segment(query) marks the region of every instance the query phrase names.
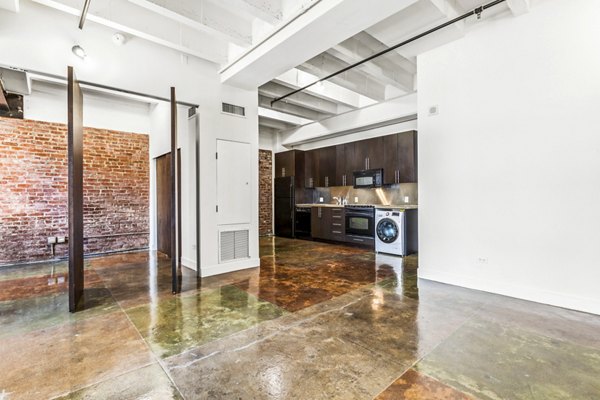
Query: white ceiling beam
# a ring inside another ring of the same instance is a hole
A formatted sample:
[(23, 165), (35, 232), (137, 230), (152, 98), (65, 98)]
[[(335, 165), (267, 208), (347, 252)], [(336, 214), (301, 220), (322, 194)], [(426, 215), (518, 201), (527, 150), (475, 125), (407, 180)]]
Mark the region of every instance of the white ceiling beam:
[(327, 50), (338, 43), (418, 1), (419, 0), (378, 0), (375, 8), (371, 2), (363, 0), (321, 0), (305, 12), (280, 29), (277, 33), (262, 42), (221, 70), (221, 81), (245, 88), (254, 88), (259, 86), (319, 54)]
[[(286, 98), (288, 103), (293, 104), (326, 114), (332, 115), (349, 110), (348, 108), (342, 107), (338, 108), (338, 104), (319, 98), (303, 92), (300, 92)], [(283, 96), (289, 93), (291, 90), (286, 87), (273, 82), (268, 82), (258, 88), (259, 93), (274, 98)]]
[(272, 135), (278, 132), (279, 131), (275, 129), (270, 127), (264, 126), (259, 124), (259, 134), (262, 135), (269, 134), (267, 135)]
[[(333, 47), (341, 52), (349, 52), (356, 55), (356, 60), (362, 60), (374, 54), (388, 49), (389, 47), (364, 31)], [(380, 64), (384, 68), (391, 64), (402, 69), (408, 73), (414, 75), (417, 71), (415, 63), (393, 50), (384, 55), (369, 61), (378, 65)]]
[(13, 12), (18, 13), (19, 11), (19, 4), (20, 6), (19, 0), (0, 0), (0, 9), (4, 9)]
[[(391, 47), (427, 30), (447, 21), (459, 15), (462, 11), (457, 9), (453, 0), (422, 0), (391, 16), (367, 29), (367, 33), (387, 46)], [(464, 37), (464, 22), (458, 22), (443, 29), (397, 49), (397, 53), (410, 60), (414, 60), (417, 55), (455, 40)]]
[(281, 0), (208, 0), (223, 7), (227, 7), (228, 10), (247, 20), (251, 21), (255, 18), (259, 19), (273, 25), (280, 23), (283, 17)]
[(259, 94), (259, 107), (270, 109), (307, 119), (313, 121), (317, 121), (326, 118), (330, 116), (330, 114), (325, 114), (296, 105), (285, 102), (285, 100), (277, 102), (271, 105), (273, 98), (262, 95)]
[(307, 119), (280, 112), (275, 110), (262, 107), (258, 107), (258, 115), (264, 117), (277, 120), (283, 121), (296, 126), (306, 124), (314, 121)]
[(530, 8), (530, 0), (507, 0), (507, 3), (509, 7), (513, 14), (513, 15), (518, 16), (526, 13), (529, 12)]
[(283, 130), (291, 128), (297, 126), (295, 125), (291, 124), (278, 120), (271, 119), (266, 117), (260, 117), (259, 115), (259, 125), (271, 128), (278, 130)]
[[(386, 86), (371, 76), (355, 68), (347, 71), (328, 80), (329, 81), (360, 94), (379, 101), (386, 100)], [(341, 61), (327, 53), (323, 53), (296, 67), (299, 69), (313, 74), (320, 77), (323, 77), (338, 71), (347, 66), (348, 64)]]
[[(319, 84), (311, 86), (303, 91), (314, 96), (340, 104), (350, 108), (359, 108), (376, 103), (376, 101), (328, 81), (324, 81)], [(317, 76), (301, 70), (294, 68), (271, 80), (294, 90), (306, 86), (318, 80)]]
[[(102, 2), (92, 2), (86, 20), (102, 25), (123, 33), (131, 35), (180, 52), (220, 64), (227, 60), (227, 49), (225, 43), (202, 33), (193, 30), (132, 4), (125, 0), (113, 0), (110, 4)], [(81, 11), (79, 1), (75, 0), (32, 0), (35, 2), (78, 17)], [(111, 12), (109, 6), (116, 7), (117, 3), (119, 7), (118, 12)]]
[(194, 29), (214, 36), (226, 41), (232, 42), (242, 46), (248, 46), (252, 44), (252, 28), (250, 23), (239, 18), (235, 18), (232, 14), (225, 10), (215, 6), (207, 7), (206, 2), (201, 0), (191, 2), (187, 1), (145, 0), (128, 0), (129, 2)]
[[(385, 85), (392, 85), (406, 93), (414, 91), (414, 75), (408, 73), (401, 68), (390, 63), (385, 63), (382, 59), (377, 62), (371, 60), (354, 68), (359, 70)], [(354, 53), (347, 51), (339, 51), (335, 48), (331, 48), (327, 53), (348, 65), (349, 65), (364, 59), (358, 56)]]

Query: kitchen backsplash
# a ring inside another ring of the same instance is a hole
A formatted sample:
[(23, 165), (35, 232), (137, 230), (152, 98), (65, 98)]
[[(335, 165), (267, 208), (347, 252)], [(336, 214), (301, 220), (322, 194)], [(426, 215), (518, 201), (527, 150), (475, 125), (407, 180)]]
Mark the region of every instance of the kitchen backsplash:
[[(348, 199), (348, 204), (353, 204), (356, 196), (359, 204), (378, 204), (387, 205), (392, 204), (396, 205), (407, 204), (418, 204), (418, 183), (402, 183), (380, 188), (372, 189), (356, 189), (351, 186), (346, 186), (326, 188), (317, 188), (312, 192), (313, 196), (312, 203), (318, 203), (320, 197), (323, 197), (323, 203), (335, 203), (334, 197), (344, 197)], [(405, 203), (405, 196), (408, 196), (408, 201)]]

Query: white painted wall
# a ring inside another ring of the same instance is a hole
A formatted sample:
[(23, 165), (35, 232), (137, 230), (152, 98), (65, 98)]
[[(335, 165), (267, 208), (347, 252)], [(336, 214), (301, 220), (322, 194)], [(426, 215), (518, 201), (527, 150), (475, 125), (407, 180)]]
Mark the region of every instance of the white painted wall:
[[(193, 58), (183, 60), (178, 52), (131, 37), (123, 47), (116, 47), (111, 40), (113, 31), (93, 23), (87, 23), (83, 31), (77, 30), (77, 19), (32, 2), (21, 2), (21, 10), (17, 14), (0, 10), (0, 64), (59, 75), (66, 76), (67, 65), (73, 65), (79, 79), (169, 98), (169, 87), (176, 86), (178, 100), (199, 104), (201, 143), (201, 195), (202, 270), (212, 274), (224, 271), (218, 264), (217, 239), (218, 231), (215, 208), (216, 172), (216, 142), (218, 138), (248, 142), (252, 150), (253, 173), (251, 183), (252, 214), (250, 218), (250, 249), (251, 259), (237, 268), (258, 266), (258, 98), (256, 90), (242, 90), (221, 84), (216, 64)], [(151, 158), (169, 151), (164, 140), (169, 135), (168, 114), (161, 110), (166, 103), (159, 103), (150, 110), (150, 123), (146, 122), (143, 129), (135, 128), (141, 117), (131, 110), (120, 114), (121, 121), (115, 126), (111, 120), (120, 110), (96, 116), (86, 110), (83, 114), (94, 115), (95, 120), (86, 120), (86, 125), (98, 125), (137, 132), (150, 130)], [(192, 150), (188, 141), (186, 108), (180, 111), (179, 132), (182, 151), (182, 187), (191, 187), (194, 183)], [(221, 113), (221, 101), (246, 107), (246, 117), (242, 118)], [(195, 251), (184, 233), (182, 261), (187, 265), (195, 268)], [(45, 118), (60, 111), (60, 107), (51, 112), (41, 109), (45, 101), (41, 100), (42, 104), (31, 102), (29, 112)], [(89, 55), (84, 62), (71, 54), (71, 47), (75, 44), (81, 44)], [(184, 218), (183, 232), (193, 232), (189, 225), (194, 221)], [(190, 214), (185, 209), (191, 203), (182, 199), (182, 215)], [(131, 122), (123, 121), (132, 116)], [(125, 129), (116, 126), (130, 126)]]
[[(598, 108), (600, 99), (600, 2), (584, 0), (533, 0), (530, 13), (515, 17), (507, 15), (479, 25), (464, 38), (418, 57), (419, 118), (420, 277), (555, 305), (600, 314), (598, 251), (600, 240), (600, 115)], [(433, 105), (439, 105), (439, 116), (427, 116), (427, 109)]]

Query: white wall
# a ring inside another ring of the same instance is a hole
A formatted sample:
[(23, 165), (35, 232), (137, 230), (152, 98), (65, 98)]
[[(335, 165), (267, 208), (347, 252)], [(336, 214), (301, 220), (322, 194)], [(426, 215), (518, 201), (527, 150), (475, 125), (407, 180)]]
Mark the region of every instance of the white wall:
[[(600, 270), (598, 261), (600, 237), (600, 113), (600, 2), (584, 0), (533, 0), (530, 13), (517, 17), (508, 15), (479, 25), (464, 38), (418, 57), (420, 249), (420, 277), (584, 311), (600, 314)], [(433, 105), (439, 105), (439, 115), (427, 116), (427, 109)]]
[[(32, 2), (21, 2), (21, 12), (16, 14), (0, 10), (0, 64), (59, 75), (66, 76), (67, 65), (73, 65), (79, 79), (163, 97), (169, 97), (169, 87), (176, 86), (178, 100), (199, 104), (201, 143), (201, 211), (202, 255), (201, 265), (203, 273), (219, 273), (226, 269), (218, 265), (217, 238), (216, 200), (213, 195), (216, 188), (216, 142), (218, 138), (249, 142), (252, 149), (252, 161), (255, 166), (251, 182), (253, 203), (250, 228), (250, 259), (246, 262), (237, 264), (237, 268), (258, 266), (258, 98), (256, 90), (242, 90), (221, 84), (216, 64), (193, 58), (183, 59), (179, 53), (136, 38), (130, 38), (124, 46), (118, 47), (112, 43), (111, 37), (114, 32), (91, 22), (87, 23), (83, 31), (77, 30), (77, 19)], [(168, 114), (156, 111), (166, 103), (159, 103), (150, 112), (151, 157), (170, 151), (162, 139), (169, 136)], [(246, 107), (246, 118), (221, 114), (221, 101)], [(195, 268), (195, 253), (192, 242), (186, 243), (184, 238), (182, 262)], [(179, 119), (179, 134), (181, 146), (190, 146), (182, 135), (187, 135), (187, 114), (183, 111)], [(189, 172), (193, 167), (193, 151), (182, 148), (182, 168)], [(84, 46), (88, 56), (84, 62), (71, 54), (71, 48), (75, 43)], [(193, 184), (194, 174), (182, 175), (182, 186)], [(188, 225), (194, 221), (184, 218), (183, 232), (194, 232)], [(195, 204), (182, 199), (182, 215), (188, 215), (185, 204)], [(46, 112), (39, 110), (38, 115), (42, 116)]]

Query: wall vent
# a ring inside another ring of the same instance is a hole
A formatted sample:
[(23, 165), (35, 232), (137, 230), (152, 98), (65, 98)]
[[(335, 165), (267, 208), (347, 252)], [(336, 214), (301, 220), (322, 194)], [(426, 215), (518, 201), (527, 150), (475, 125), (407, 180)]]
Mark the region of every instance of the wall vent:
[(222, 102), (222, 112), (235, 115), (241, 116), (245, 116), (245, 108), (241, 106), (234, 105)]
[(220, 263), (241, 259), (249, 258), (249, 230), (239, 230), (235, 231), (220, 231)]

